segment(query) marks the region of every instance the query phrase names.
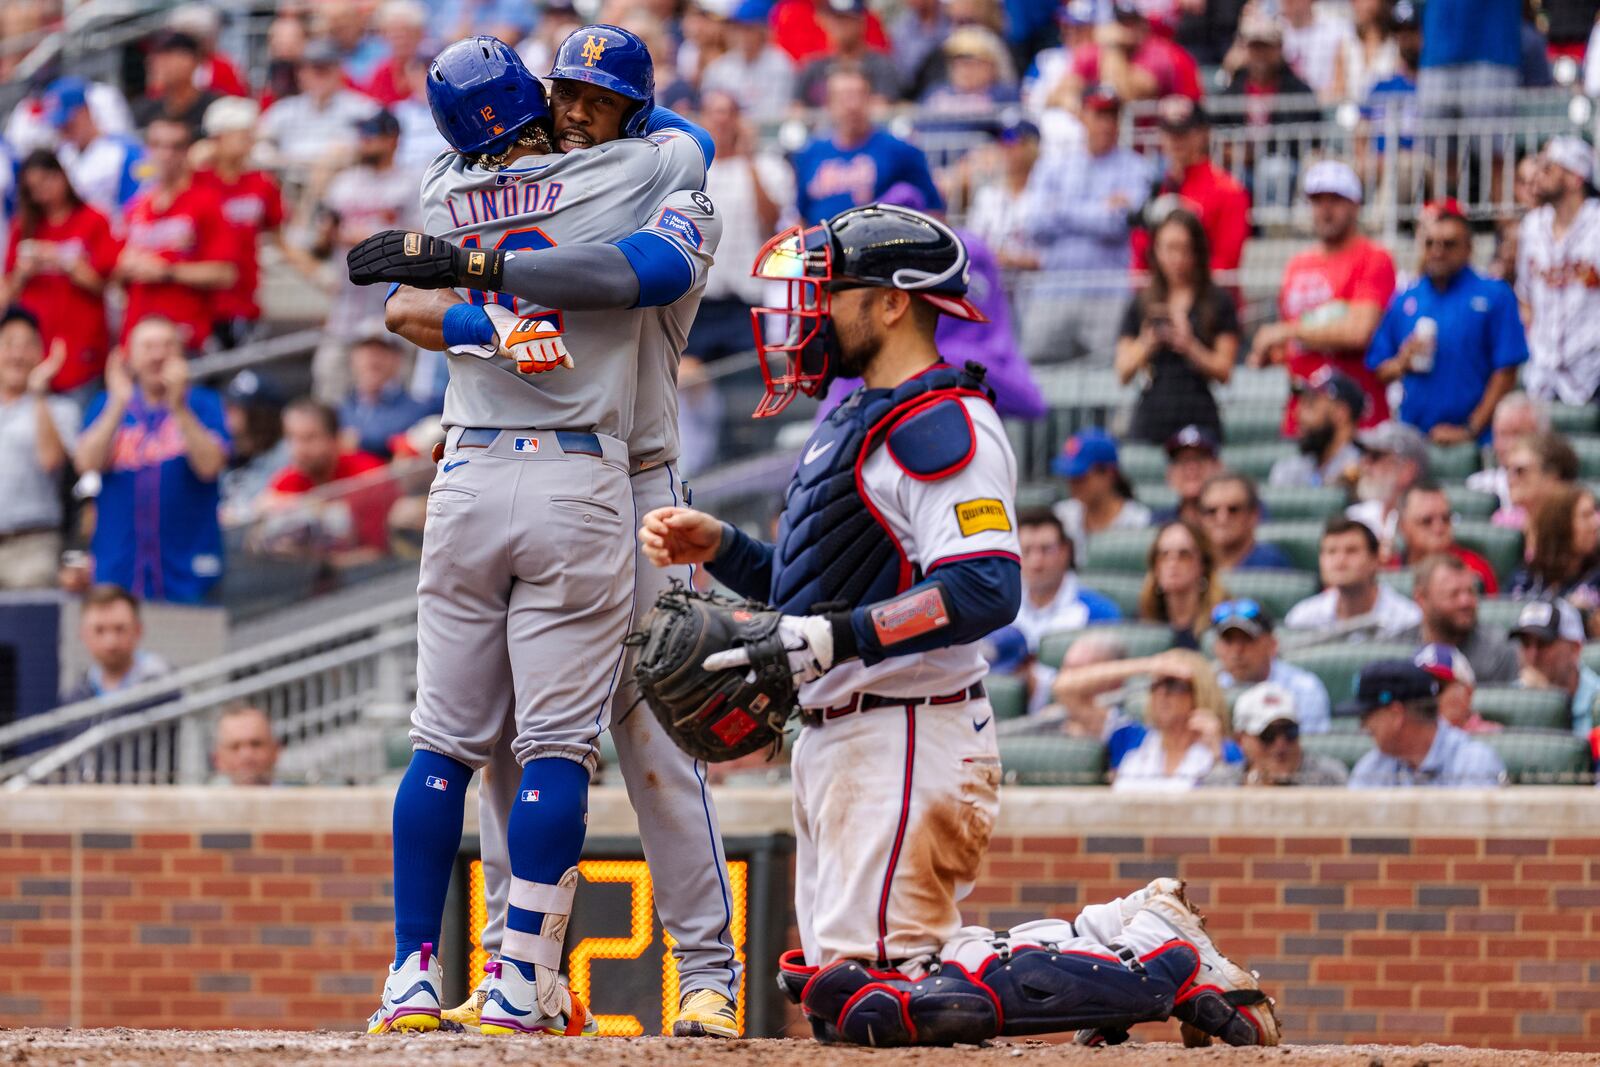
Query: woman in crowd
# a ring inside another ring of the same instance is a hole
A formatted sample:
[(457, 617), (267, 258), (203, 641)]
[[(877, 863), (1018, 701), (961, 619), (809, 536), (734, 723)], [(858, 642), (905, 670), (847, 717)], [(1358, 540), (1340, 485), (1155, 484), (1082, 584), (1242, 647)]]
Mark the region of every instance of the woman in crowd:
[(1139, 617), (1146, 621), (1163, 623), (1171, 627), (1178, 648), (1199, 649), (1199, 633), (1206, 628), (1212, 609), (1227, 597), (1217, 571), (1215, 554), (1206, 536), (1198, 527), (1179, 520), (1163, 524), (1151, 545), (1147, 559), (1147, 571), (1139, 600)]
[(1398, 49), (1392, 30), (1391, 0), (1353, 0), (1351, 11), (1355, 27), (1355, 36), (1341, 38), (1335, 59), (1334, 80), (1329, 96), (1330, 101), (1366, 101), (1373, 86), (1395, 73), (1398, 66)]
[(1210, 383), (1227, 383), (1239, 352), (1240, 329), (1233, 299), (1212, 282), (1207, 238), (1198, 218), (1186, 210), (1173, 210), (1156, 228), (1152, 236), (1153, 251), (1149, 285), (1133, 299), (1124, 314), (1115, 355), (1115, 367), (1120, 383), (1127, 384), (1143, 371), (1146, 382), (1134, 408), (1131, 437), (1159, 445), (1185, 426), (1197, 425), (1222, 440), (1221, 420)]
[(1557, 488), (1576, 482), (1579, 472), (1579, 463), (1576, 453), (1562, 435), (1552, 430), (1526, 436), (1511, 446), (1505, 457), (1505, 467), (1511, 507), (1498, 509), (1490, 519), (1494, 524), (1523, 531), (1544, 500)]
[(1068, 480), (1070, 499), (1055, 504), (1054, 510), (1074, 543), (1082, 551), (1086, 550), (1086, 538), (1111, 530), (1143, 529), (1150, 525), (1151, 509), (1134, 499), (1132, 486), (1120, 469), (1116, 441), (1102, 431), (1091, 429), (1076, 434), (1067, 441), (1061, 454), (1052, 461), (1052, 472)]
[(1527, 599), (1564, 597), (1585, 616), (1590, 633), (1596, 633), (1600, 609), (1600, 515), (1593, 492), (1580, 486), (1563, 483), (1550, 490), (1540, 502), (1527, 529), (1528, 563), (1513, 579), (1512, 597)]
[(1125, 791), (1142, 790), (1180, 791), (1192, 788), (1230, 755), (1224, 741), (1228, 731), (1228, 704), (1210, 663), (1196, 651), (1174, 650), (1143, 661), (1151, 683), (1145, 717), (1147, 732), (1142, 744), (1123, 758), (1113, 780), (1113, 789)]
[(110, 342), (104, 299), (105, 284), (121, 250), (105, 216), (82, 201), (54, 153), (41, 148), (24, 159), (18, 173), (16, 222), (11, 231), (4, 262), (4, 280), (0, 287), (0, 306), (14, 302), (29, 311), (39, 321), (47, 352), (58, 338), (66, 343), (67, 360), (51, 384), (57, 392), (75, 389), (97, 381), (104, 369)]

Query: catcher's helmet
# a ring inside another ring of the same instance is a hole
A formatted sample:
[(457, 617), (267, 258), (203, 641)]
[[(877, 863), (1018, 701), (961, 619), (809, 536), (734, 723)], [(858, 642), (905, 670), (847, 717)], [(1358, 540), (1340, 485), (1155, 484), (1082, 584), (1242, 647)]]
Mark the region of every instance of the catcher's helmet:
[(433, 60), (427, 75), (427, 97), (437, 129), (454, 150), (468, 154), (503, 152), (522, 128), (550, 115), (542, 83), (528, 70), (514, 49), (493, 36), (476, 36), (451, 44)]
[[(787, 282), (788, 296), (786, 307), (763, 307), (752, 310), (755, 339), (767, 390), (754, 415), (759, 418), (777, 414), (789, 404), (797, 391), (816, 398), (835, 376), (838, 352), (831, 320), (831, 294), (847, 288), (886, 287), (911, 291), (947, 315), (970, 321), (986, 321), (981, 311), (967, 299), (969, 264), (966, 246), (951, 228), (927, 214), (904, 207), (875, 204), (846, 210), (814, 227), (795, 226), (775, 236), (760, 250), (752, 275)], [(775, 370), (771, 357), (779, 353), (786, 358), (781, 370)], [(769, 321), (781, 342), (767, 342)]]
[(557, 51), (549, 78), (584, 81), (638, 102), (624, 119), (623, 134), (633, 137), (643, 136), (650, 112), (654, 106), (654, 73), (652, 57), (644, 40), (627, 30), (610, 24), (594, 24), (577, 29), (565, 39)]

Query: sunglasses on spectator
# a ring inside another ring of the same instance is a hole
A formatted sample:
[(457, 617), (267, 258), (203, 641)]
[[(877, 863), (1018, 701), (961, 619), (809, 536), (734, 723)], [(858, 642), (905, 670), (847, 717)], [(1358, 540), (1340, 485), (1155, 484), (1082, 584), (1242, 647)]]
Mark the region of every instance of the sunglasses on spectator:
[(1447, 250), (1464, 246), (1465, 241), (1457, 238), (1425, 238), (1423, 243), (1425, 249), (1433, 249), (1435, 248)]
[(1207, 517), (1216, 517), (1222, 515), (1244, 515), (1250, 511), (1248, 504), (1242, 502), (1205, 506), (1201, 506), (1201, 514)]
[(1162, 692), (1193, 693), (1193, 683), (1183, 679), (1172, 677), (1162, 677), (1154, 680), (1151, 685), (1152, 692)]
[(1281, 739), (1293, 743), (1298, 741), (1300, 734), (1300, 727), (1298, 723), (1285, 721), (1279, 721), (1268, 725), (1258, 736), (1261, 744), (1271, 746)]
[(1257, 621), (1261, 619), (1263, 612), (1259, 602), (1249, 598), (1241, 598), (1222, 602), (1214, 608), (1211, 614), (1211, 621), (1214, 626), (1221, 624), (1225, 619), (1236, 618)]

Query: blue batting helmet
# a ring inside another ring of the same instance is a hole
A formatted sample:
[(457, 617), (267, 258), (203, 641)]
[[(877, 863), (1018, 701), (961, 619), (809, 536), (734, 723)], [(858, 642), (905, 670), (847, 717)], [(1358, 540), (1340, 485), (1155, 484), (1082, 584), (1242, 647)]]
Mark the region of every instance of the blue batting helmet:
[(650, 112), (654, 106), (654, 77), (653, 62), (645, 42), (632, 32), (613, 25), (597, 24), (580, 28), (568, 36), (558, 49), (549, 78), (587, 82), (638, 102), (625, 119), (623, 130), (627, 136), (643, 136)]
[(503, 151), (520, 130), (532, 122), (550, 115), (543, 84), (530, 72), (512, 48), (493, 36), (476, 36), (451, 44), (436, 57), (428, 70), (427, 97), (439, 133), (457, 151), (469, 154)]

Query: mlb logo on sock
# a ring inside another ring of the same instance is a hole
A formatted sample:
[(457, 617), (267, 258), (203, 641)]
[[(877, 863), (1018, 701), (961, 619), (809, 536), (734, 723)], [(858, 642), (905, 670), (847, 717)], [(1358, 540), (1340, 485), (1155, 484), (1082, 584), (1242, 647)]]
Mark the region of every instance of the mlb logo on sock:
[(539, 802), (539, 790), (535, 789), (526, 789), (521, 791), (520, 799), (524, 802)]
[(447, 791), (449, 782), (441, 777), (435, 776), (428, 776), (425, 783), (428, 788), (440, 791)]

